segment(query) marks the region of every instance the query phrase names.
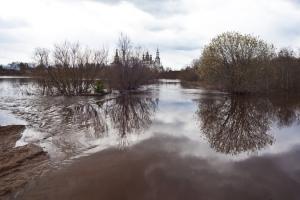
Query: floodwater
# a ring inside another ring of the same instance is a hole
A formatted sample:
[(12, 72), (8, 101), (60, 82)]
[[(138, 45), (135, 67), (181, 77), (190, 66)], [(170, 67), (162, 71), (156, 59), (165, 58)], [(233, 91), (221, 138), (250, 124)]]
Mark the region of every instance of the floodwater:
[(235, 96), (183, 85), (177, 81), (165, 81), (145, 87), (143, 93), (122, 95), (113, 94), (104, 98), (94, 97), (44, 97), (39, 95), (32, 79), (6, 78), (0, 80), (0, 124), (26, 124), (26, 129), (16, 146), (32, 143), (39, 145), (50, 155), (51, 162), (56, 168), (42, 177), (38, 177), (24, 188), (24, 192), (16, 197), (20, 199), (106, 199), (111, 200), (124, 199), (133, 200), (152, 199), (173, 200), (180, 199), (191, 200), (198, 199), (221, 200), (260, 199), (265, 200), (300, 199), (300, 98), (293, 96), (254, 97), (244, 96)]

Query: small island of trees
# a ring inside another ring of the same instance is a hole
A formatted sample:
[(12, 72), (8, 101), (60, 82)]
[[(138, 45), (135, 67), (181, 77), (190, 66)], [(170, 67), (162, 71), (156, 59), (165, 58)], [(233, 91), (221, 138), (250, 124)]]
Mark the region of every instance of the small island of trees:
[(226, 32), (211, 40), (209, 44), (205, 46), (200, 57), (193, 62), (192, 66), (180, 71), (179, 77), (188, 81), (198, 81), (213, 88), (218, 89), (237, 94), (252, 93), (284, 93), (300, 92), (300, 58), (296, 56), (295, 52), (288, 48), (283, 48), (277, 52), (274, 46), (257, 37), (247, 34), (242, 34), (235, 32)]
[[(157, 70), (142, 61), (142, 50), (138, 47), (133, 47), (132, 43), (126, 35), (121, 34), (118, 42), (118, 46), (120, 54), (115, 58), (113, 63), (108, 64), (107, 57), (108, 57), (108, 53), (107, 49), (95, 50), (88, 48), (83, 49), (79, 43), (64, 42), (64, 43), (55, 45), (53, 52), (51, 52), (44, 48), (37, 48), (34, 53), (34, 57), (37, 63), (36, 75), (40, 77), (39, 84), (43, 94), (50, 95), (64, 95), (68, 96), (89, 95), (102, 95), (108, 93), (113, 89), (122, 93), (139, 89), (141, 86), (151, 82), (156, 78)], [(52, 55), (50, 60), (50, 54)]]

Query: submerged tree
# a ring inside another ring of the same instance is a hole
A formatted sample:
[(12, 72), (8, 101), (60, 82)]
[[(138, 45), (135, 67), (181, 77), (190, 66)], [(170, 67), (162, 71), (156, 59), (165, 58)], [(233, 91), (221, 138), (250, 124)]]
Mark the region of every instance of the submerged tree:
[(107, 55), (107, 51), (105, 49), (99, 50), (93, 50), (88, 48), (82, 49), (79, 43), (64, 42), (64, 43), (55, 45), (54, 50), (52, 53), (53, 56), (51, 65), (49, 62), (49, 51), (40, 48), (36, 49), (35, 54), (35, 58), (38, 64), (42, 69), (39, 75), (41, 76), (40, 83), (43, 89), (44, 93), (52, 95), (80, 95), (90, 93), (94, 86), (97, 78), (99, 74), (106, 64)]
[(114, 89), (121, 91), (135, 90), (139, 88), (143, 85), (149, 83), (154, 77), (153, 71), (150, 66), (147, 65), (143, 62), (141, 57), (142, 53), (141, 48), (138, 47), (134, 48), (131, 41), (128, 36), (121, 34), (118, 43), (118, 49), (116, 50), (116, 54), (113, 62), (108, 71), (108, 77), (110, 86)]
[[(37, 48), (34, 53), (34, 58), (38, 67), (37, 74), (40, 78), (40, 85), (44, 94), (53, 95), (65, 95), (69, 96), (80, 95), (84, 95), (92, 93), (97, 93), (104, 94), (104, 85), (108, 91), (115, 90), (121, 92), (125, 92), (138, 89), (142, 86), (151, 82), (155, 79), (158, 72), (156, 67), (151, 63), (146, 63), (143, 59), (143, 52), (141, 47), (134, 47), (128, 36), (121, 34), (121, 35), (118, 41), (118, 48), (115, 55), (114, 60), (111, 64), (107, 64), (107, 57), (108, 53), (105, 49), (99, 50), (94, 50), (87, 48), (83, 49), (78, 43), (65, 42), (54, 46), (54, 50), (50, 59), (50, 51), (43, 48)], [(99, 79), (101, 79), (101, 83), (100, 85)]]
[(211, 41), (209, 45), (205, 46), (200, 59), (200, 72), (201, 78), (211, 84), (216, 85), (229, 91), (238, 93), (245, 92), (254, 91), (264, 82), (264, 87), (268, 88), (269, 87), (266, 79), (265, 72), (269, 70), (270, 62), (274, 55), (275, 51), (273, 46), (256, 37), (249, 35), (245, 35), (235, 32), (227, 32), (218, 36)]

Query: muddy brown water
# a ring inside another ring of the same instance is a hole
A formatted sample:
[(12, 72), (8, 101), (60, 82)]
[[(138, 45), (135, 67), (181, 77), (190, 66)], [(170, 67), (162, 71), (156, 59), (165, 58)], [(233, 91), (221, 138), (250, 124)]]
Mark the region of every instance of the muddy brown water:
[(26, 124), (26, 129), (16, 145), (31, 143), (41, 146), (49, 155), (55, 169), (41, 177), (37, 177), (25, 187), (24, 191), (15, 196), (18, 199), (192, 199), (300, 199), (300, 98), (293, 96), (252, 97), (246, 96), (234, 96), (214, 91), (209, 91), (199, 88), (184, 86), (177, 81), (151, 85), (144, 88), (147, 92), (133, 95), (112, 95), (103, 99), (95, 97), (44, 97), (39, 95), (32, 80), (16, 78), (0, 79), (0, 124)]

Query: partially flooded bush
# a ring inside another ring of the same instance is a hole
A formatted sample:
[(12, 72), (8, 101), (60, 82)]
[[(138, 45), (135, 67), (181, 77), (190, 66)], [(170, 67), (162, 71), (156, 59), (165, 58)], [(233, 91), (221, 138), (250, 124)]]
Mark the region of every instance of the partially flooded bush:
[(94, 92), (97, 93), (104, 93), (104, 88), (105, 90), (103, 82), (101, 80), (97, 80), (95, 84)]
[(275, 48), (271, 45), (260, 39), (251, 35), (246, 35), (234, 32), (228, 32), (220, 35), (213, 39), (204, 49), (200, 58), (199, 67), (199, 71), (200, 79), (212, 86), (221, 89), (234, 93), (252, 93), (257, 92), (261, 93), (280, 92), (300, 92), (300, 58), (296, 56), (292, 49), (285, 48), (281, 49), (277, 54)]
[(141, 86), (148, 83), (155, 78), (155, 69), (148, 65), (143, 62), (141, 57), (142, 53), (141, 49), (137, 47), (138, 48), (133, 48), (130, 40), (127, 36), (121, 35), (119, 39), (119, 43), (118, 44), (119, 50), (117, 50), (115, 58), (108, 71), (108, 75), (109, 83), (112, 89), (115, 89), (119, 91), (126, 91), (139, 89)]
[[(43, 94), (52, 95), (65, 95), (69, 96), (78, 95), (84, 95), (94, 93), (103, 93), (106, 85), (108, 86), (109, 90), (113, 89), (121, 92), (139, 89), (142, 85), (146, 84), (155, 79), (156, 70), (153, 66), (145, 64), (142, 59), (142, 52), (140, 48), (133, 48), (131, 43), (127, 36), (121, 35), (119, 42), (119, 50), (117, 50), (113, 63), (109, 65), (107, 63), (107, 52), (105, 49), (99, 50), (93, 50), (88, 48), (84, 49), (77, 43), (73, 43), (65, 42), (59, 45), (55, 45), (50, 62), (50, 50), (39, 48), (36, 49), (34, 56), (38, 64), (36, 71), (39, 77), (41, 77), (39, 84)], [(102, 81), (96, 81), (100, 79)]]
[(220, 35), (213, 39), (203, 50), (200, 60), (200, 77), (208, 83), (216, 86), (231, 92), (238, 93), (250, 92), (260, 90), (262, 86), (267, 89), (269, 87), (269, 83), (267, 80), (270, 68), (271, 59), (275, 56), (275, 50), (273, 46), (258, 38), (250, 35), (246, 35), (234, 32), (228, 32)]
[(42, 89), (42, 93), (49, 95), (78, 95), (87, 94), (91, 93), (97, 78), (106, 64), (107, 55), (107, 51), (105, 49), (99, 50), (94, 50), (87, 48), (83, 50), (78, 43), (73, 43), (65, 42), (59, 45), (55, 45), (52, 57), (52, 64), (49, 64), (49, 53), (51, 52), (44, 49), (36, 49), (35, 54), (35, 58), (38, 63), (38, 73), (41, 78), (39, 84)]

